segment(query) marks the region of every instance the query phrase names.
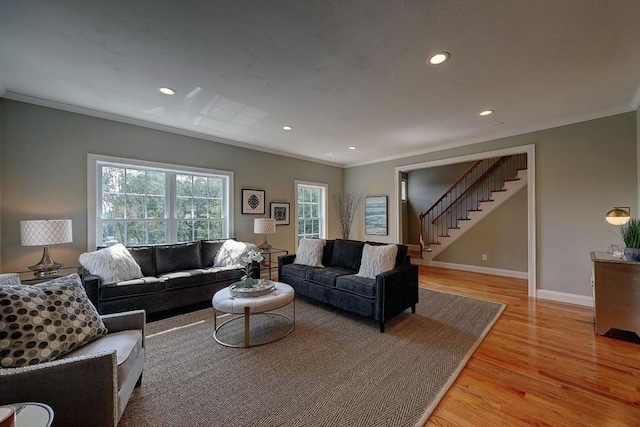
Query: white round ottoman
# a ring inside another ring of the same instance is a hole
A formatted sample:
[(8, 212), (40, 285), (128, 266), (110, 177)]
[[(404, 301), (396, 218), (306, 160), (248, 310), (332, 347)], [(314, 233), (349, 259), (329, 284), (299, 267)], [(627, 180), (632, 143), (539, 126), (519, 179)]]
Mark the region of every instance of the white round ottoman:
[[(226, 343), (222, 341), (218, 338), (217, 333), (223, 326), (233, 321), (244, 318), (244, 324), (245, 328), (244, 332), (244, 347), (248, 348), (252, 346), (250, 342), (250, 318), (252, 314), (261, 314), (281, 317), (287, 319), (291, 325), (287, 332), (281, 336), (254, 346), (267, 344), (281, 339), (289, 335), (293, 329), (295, 324), (295, 293), (293, 288), (287, 284), (278, 282), (274, 282), (275, 288), (271, 293), (262, 296), (252, 297), (234, 297), (230, 292), (228, 287), (221, 290), (215, 293), (212, 299), (212, 305), (214, 309), (214, 331), (213, 338), (220, 344), (229, 347), (234, 347), (238, 348), (243, 346)], [(293, 316), (289, 317), (280, 313), (272, 313), (271, 311), (284, 307), (293, 302)], [(218, 312), (228, 314), (237, 314), (242, 316), (229, 319), (219, 325), (217, 323), (217, 318)]]

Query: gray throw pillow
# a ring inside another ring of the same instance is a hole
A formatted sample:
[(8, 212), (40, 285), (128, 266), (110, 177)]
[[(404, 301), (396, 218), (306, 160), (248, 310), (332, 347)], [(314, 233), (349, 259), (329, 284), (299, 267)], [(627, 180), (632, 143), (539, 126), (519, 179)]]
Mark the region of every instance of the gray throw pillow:
[(56, 359), (104, 335), (108, 332), (97, 311), (87, 296), (78, 274), (72, 274), (43, 283), (32, 285), (0, 285), (0, 368), (18, 367), (36, 364)]

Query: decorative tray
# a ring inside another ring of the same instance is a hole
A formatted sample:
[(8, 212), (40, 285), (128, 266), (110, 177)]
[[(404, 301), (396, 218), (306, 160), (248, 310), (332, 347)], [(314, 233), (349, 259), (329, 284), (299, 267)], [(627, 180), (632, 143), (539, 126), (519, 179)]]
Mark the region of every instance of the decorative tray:
[(257, 283), (250, 287), (243, 287), (240, 282), (232, 284), (229, 288), (231, 295), (235, 297), (256, 297), (266, 295), (270, 293), (275, 289), (275, 285), (273, 282), (265, 280), (259, 280)]

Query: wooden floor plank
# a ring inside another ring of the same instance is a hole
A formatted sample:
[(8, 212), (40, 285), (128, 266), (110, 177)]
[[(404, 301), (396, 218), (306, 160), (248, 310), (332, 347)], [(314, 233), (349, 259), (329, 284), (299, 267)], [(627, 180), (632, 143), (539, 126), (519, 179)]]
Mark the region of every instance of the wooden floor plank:
[(595, 335), (593, 327), (593, 312), (591, 308), (539, 299), (528, 298), (526, 280), (429, 267), (420, 266), (420, 287), (506, 303), (507, 307), (501, 316), (425, 425), (429, 427), (470, 426), (607, 426), (627, 426), (640, 427), (640, 343)]

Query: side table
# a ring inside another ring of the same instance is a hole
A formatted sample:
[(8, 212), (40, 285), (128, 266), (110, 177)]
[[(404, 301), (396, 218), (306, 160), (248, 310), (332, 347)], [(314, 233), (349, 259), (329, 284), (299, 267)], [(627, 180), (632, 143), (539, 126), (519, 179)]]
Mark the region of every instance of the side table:
[(287, 255), (289, 250), (275, 248), (271, 248), (266, 250), (261, 250), (261, 253), (265, 259), (261, 265), (261, 271), (268, 270), (268, 279), (272, 281), (272, 272), (273, 266), (272, 255), (277, 254)]
[(33, 271), (26, 271), (18, 272), (20, 279), (23, 284), (31, 285), (40, 283), (48, 281), (57, 278), (65, 276), (70, 274), (77, 273), (82, 277), (83, 271), (83, 267), (79, 266), (64, 266), (59, 268), (56, 274), (54, 274), (43, 276), (34, 276)]

